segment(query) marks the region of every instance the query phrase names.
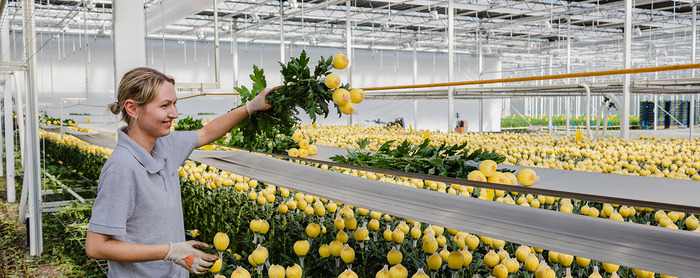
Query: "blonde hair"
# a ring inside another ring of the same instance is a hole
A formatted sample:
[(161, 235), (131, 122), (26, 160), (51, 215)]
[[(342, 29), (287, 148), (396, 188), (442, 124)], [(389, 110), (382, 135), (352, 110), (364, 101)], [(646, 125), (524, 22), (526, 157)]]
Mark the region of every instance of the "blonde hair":
[(129, 99), (133, 100), (138, 107), (141, 107), (154, 99), (158, 92), (160, 87), (165, 81), (175, 85), (175, 80), (171, 77), (151, 68), (139, 67), (131, 70), (124, 75), (121, 80), (118, 88), (117, 101), (108, 105), (108, 109), (114, 114), (118, 116), (121, 112), (121, 120), (127, 123), (130, 127), (135, 120), (127, 112), (125, 108), (125, 102)]

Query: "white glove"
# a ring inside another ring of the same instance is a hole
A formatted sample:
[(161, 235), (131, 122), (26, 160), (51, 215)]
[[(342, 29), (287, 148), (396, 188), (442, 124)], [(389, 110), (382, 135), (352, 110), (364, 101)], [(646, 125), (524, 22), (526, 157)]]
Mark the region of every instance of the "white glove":
[(212, 248), (208, 244), (197, 241), (191, 240), (190, 241), (174, 243), (169, 243), (169, 250), (164, 260), (172, 261), (186, 269), (191, 273), (198, 274), (205, 274), (208, 270), (218, 258), (218, 256), (206, 253), (199, 250), (200, 249), (208, 249)]
[(269, 93), (275, 90), (280, 88), (282, 86), (278, 86), (268, 90), (267, 88), (262, 90), (255, 98), (250, 101), (246, 102), (245, 106), (249, 116), (253, 114), (258, 111), (267, 110), (270, 106), (266, 98)]

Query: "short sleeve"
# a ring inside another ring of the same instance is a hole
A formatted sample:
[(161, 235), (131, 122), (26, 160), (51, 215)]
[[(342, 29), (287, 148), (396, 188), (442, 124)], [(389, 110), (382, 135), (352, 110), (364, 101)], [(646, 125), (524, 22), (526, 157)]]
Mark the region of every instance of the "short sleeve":
[(90, 221), (88, 230), (94, 232), (108, 235), (121, 236), (126, 235), (126, 223), (133, 211), (135, 205), (131, 180), (125, 179), (123, 173), (120, 175), (112, 171), (108, 170), (100, 175), (98, 187), (98, 193), (92, 209), (92, 215)]
[(170, 156), (177, 165), (184, 165), (185, 161), (196, 147), (199, 141), (199, 135), (194, 131), (172, 131), (169, 136), (164, 137), (164, 148), (170, 150)]

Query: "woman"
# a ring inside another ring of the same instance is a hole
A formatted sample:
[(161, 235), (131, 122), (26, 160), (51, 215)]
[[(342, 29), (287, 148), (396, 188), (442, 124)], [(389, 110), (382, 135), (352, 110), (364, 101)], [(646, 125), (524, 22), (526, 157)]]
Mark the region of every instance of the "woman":
[(208, 144), (223, 136), (242, 120), (256, 112), (268, 109), (265, 97), (269, 91), (265, 90), (245, 105), (217, 118), (198, 131), (171, 132), (172, 121), (178, 117), (177, 98), (174, 88), (174, 79), (151, 68), (135, 68), (123, 76), (118, 89), (118, 101), (109, 105), (111, 112), (120, 116), (128, 124), (118, 132), (118, 144), (103, 167), (99, 180), (97, 197), (94, 204), (85, 245), (88, 258), (109, 260), (109, 277), (189, 277), (188, 273), (204, 274), (219, 257), (198, 250), (211, 248), (207, 244), (195, 241), (185, 241), (180, 185), (177, 171), (194, 148)]

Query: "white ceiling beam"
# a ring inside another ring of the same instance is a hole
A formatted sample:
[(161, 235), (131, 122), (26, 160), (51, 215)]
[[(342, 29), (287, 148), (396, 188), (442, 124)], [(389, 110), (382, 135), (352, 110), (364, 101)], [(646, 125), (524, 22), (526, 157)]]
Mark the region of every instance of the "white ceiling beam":
[[(146, 12), (146, 33), (148, 34), (160, 30), (164, 27), (197, 13), (214, 5), (212, 0), (168, 0), (152, 5)], [(217, 3), (222, 1), (218, 0)]]

